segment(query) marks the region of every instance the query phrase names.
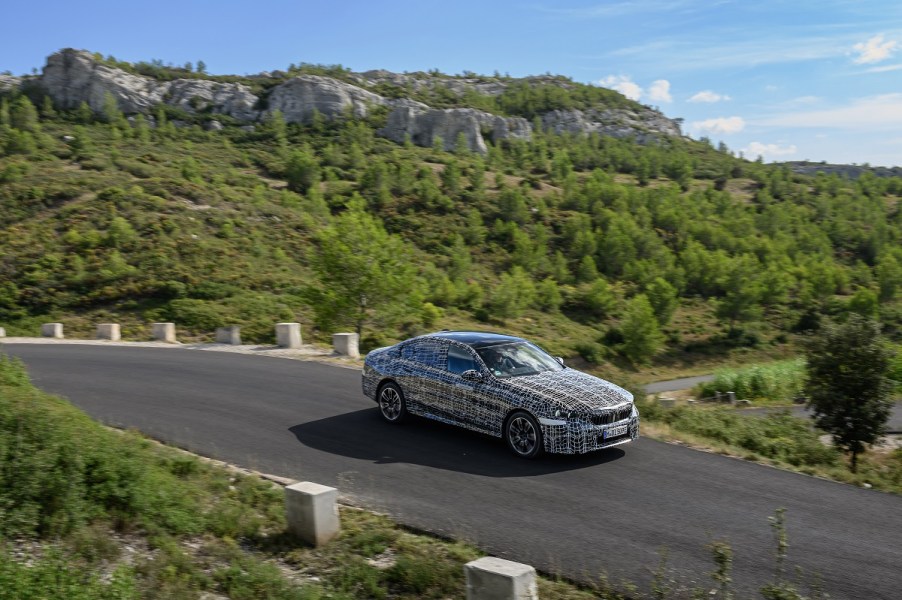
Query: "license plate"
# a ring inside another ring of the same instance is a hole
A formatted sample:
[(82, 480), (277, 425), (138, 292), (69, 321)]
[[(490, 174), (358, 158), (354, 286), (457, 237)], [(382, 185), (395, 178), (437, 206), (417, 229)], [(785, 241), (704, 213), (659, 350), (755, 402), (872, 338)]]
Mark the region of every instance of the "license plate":
[(628, 425), (622, 425), (617, 427), (609, 428), (603, 432), (603, 439), (607, 439), (623, 435), (627, 433), (628, 429)]

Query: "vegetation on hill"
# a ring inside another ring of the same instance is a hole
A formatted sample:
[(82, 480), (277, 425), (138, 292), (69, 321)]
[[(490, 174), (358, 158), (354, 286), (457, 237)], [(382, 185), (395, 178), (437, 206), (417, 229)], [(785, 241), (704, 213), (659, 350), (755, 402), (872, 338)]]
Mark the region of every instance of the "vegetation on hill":
[[(386, 115), (378, 110), (365, 120), (287, 124), (277, 115), (249, 131), (223, 118), (224, 130), (208, 131), (200, 126), (215, 117), (159, 108), (153, 129), (142, 115), (127, 120), (110, 102), (101, 115), (82, 107), (64, 112), (36, 92), (31, 96), (8, 94), (0, 100), (0, 319), (9, 333), (35, 333), (38, 322), (62, 321), (73, 334), (91, 334), (95, 322), (121, 321), (124, 337), (144, 337), (150, 321), (175, 321), (184, 337), (210, 335), (216, 326), (241, 324), (247, 341), (271, 341), (274, 322), (300, 320), (309, 339), (324, 338), (338, 328), (360, 328), (366, 348), (429, 329), (469, 327), (502, 329), (536, 338), (556, 354), (631, 370), (643, 364), (687, 366), (701, 360), (721, 361), (737, 350), (780, 356), (798, 333), (817, 329), (824, 316), (842, 319), (851, 312), (881, 319), (886, 334), (898, 339), (902, 322), (902, 178), (809, 176), (737, 158), (726, 147), (675, 139), (644, 146), (613, 138), (537, 133), (532, 141), (506, 141), (490, 147), (487, 155), (395, 144), (375, 136)], [(511, 114), (603, 102), (578, 85), (510, 87)], [(372, 273), (392, 273), (361, 286), (341, 270), (363, 252), (372, 259)], [(359, 236), (356, 247), (341, 236)]]

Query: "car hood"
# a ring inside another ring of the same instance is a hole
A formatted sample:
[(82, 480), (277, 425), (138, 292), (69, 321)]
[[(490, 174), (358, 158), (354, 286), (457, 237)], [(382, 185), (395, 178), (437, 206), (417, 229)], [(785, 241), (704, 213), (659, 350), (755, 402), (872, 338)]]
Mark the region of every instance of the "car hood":
[(589, 411), (613, 407), (633, 399), (633, 395), (621, 387), (602, 379), (571, 368), (567, 368), (559, 371), (542, 373), (534, 375), (514, 377), (501, 380), (505, 386), (516, 391), (559, 404), (563, 410)]

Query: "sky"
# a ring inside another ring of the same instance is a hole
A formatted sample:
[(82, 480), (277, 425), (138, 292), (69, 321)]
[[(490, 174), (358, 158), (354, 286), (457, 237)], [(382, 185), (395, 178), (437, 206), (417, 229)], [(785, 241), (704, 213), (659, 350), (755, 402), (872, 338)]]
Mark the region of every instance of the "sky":
[(250, 3), (231, 0), (157, 0), (147, 4), (91, 0), (45, 0), (39, 3), (15, 2), (3, 7), (3, 34), (0, 38), (0, 70), (19, 75), (41, 70), (49, 54), (66, 47), (85, 49), (132, 62), (158, 60), (177, 65), (202, 61), (213, 74), (249, 74), (280, 69), (299, 63), (338, 64), (356, 71), (383, 69), (398, 72), (437, 70), (450, 74), (564, 75), (582, 83), (613, 88), (682, 122), (683, 133), (697, 139), (705, 137), (751, 159), (761, 156), (765, 161), (805, 160), (902, 167), (902, 3), (897, 0), (643, 0), (628, 1), (522, 0), (365, 0), (259, 0)]

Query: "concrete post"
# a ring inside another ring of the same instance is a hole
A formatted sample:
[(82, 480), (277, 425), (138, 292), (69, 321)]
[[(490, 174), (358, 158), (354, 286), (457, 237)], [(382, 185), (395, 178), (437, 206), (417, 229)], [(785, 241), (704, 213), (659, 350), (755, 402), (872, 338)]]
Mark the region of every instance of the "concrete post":
[(240, 328), (239, 326), (227, 326), (229, 327), (218, 328), (216, 331), (215, 342), (234, 345), (241, 345)]
[(359, 358), (359, 335), (356, 333), (337, 333), (332, 335), (334, 351), (338, 354), (345, 355), (354, 358)]
[(277, 345), (283, 348), (300, 348), (302, 344), (301, 331), (301, 327), (299, 323), (278, 323), (275, 327), (276, 331)]
[(120, 328), (119, 324), (109, 323), (111, 324), (101, 324), (97, 325), (96, 336), (97, 339), (116, 341), (121, 340)]
[(467, 600), (538, 600), (538, 593), (536, 581), (536, 571), (532, 566), (494, 557), (484, 557), (468, 563), (464, 566), (466, 581), (466, 594)]
[(5, 337), (6, 337), (6, 335), (5, 328), (1, 327), (0, 328), (0, 338)]
[(58, 339), (64, 338), (63, 328), (63, 324), (59, 323), (48, 323), (42, 325), (41, 329), (41, 333), (42, 337), (48, 337)]
[(715, 393), (715, 401), (718, 403), (722, 402), (721, 401), (721, 392), (717, 391)]
[(154, 340), (161, 341), (168, 343), (176, 343), (175, 323), (152, 323), (152, 336)]
[(730, 405), (735, 405), (736, 403), (736, 396), (735, 392), (731, 391), (730, 391), (728, 392), (727, 393), (727, 399)]
[(340, 527), (337, 500), (338, 489), (310, 482), (301, 482), (285, 487), (285, 495), (286, 517), (289, 531), (304, 541), (314, 546), (319, 546), (328, 542), (338, 534)]

